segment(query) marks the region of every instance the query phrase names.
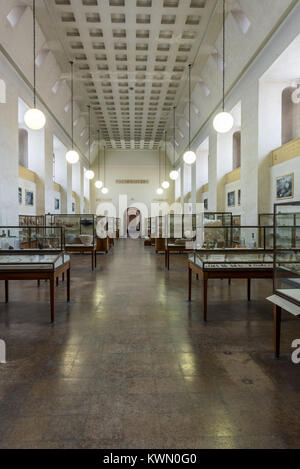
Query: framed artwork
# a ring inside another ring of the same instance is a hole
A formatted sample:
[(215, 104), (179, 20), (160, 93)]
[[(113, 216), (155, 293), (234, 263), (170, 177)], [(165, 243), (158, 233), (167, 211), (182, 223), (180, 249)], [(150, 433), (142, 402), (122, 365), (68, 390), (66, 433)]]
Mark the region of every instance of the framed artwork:
[(60, 205), (60, 201), (59, 199), (55, 199), (54, 202), (54, 208), (55, 210), (59, 210)]
[(23, 195), (22, 194), (22, 189), (20, 186), (18, 189), (18, 200), (19, 204), (22, 204)]
[(287, 175), (281, 176), (276, 178), (276, 196), (277, 200), (285, 199), (294, 197), (294, 173), (292, 173)]
[(241, 191), (242, 190), (238, 189), (238, 205), (241, 205)]
[(72, 212), (75, 212), (75, 202), (72, 202)]
[(207, 198), (203, 200), (205, 201), (203, 202), (204, 204), (204, 209), (207, 210), (208, 208), (208, 199)]
[(34, 204), (34, 193), (31, 191), (26, 190), (25, 193), (25, 205), (29, 206), (33, 206)]
[(232, 207), (235, 206), (235, 191), (232, 191), (227, 193), (227, 205), (228, 207)]

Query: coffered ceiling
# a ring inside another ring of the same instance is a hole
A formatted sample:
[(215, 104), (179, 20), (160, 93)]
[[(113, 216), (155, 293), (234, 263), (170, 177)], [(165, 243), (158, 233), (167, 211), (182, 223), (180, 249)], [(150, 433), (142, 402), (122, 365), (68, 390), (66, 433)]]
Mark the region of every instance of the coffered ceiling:
[(162, 139), (165, 127), (179, 93), (180, 87), (185, 84), (187, 67), (194, 59), (206, 31), (206, 27), (217, 0), (43, 0), (43, 7), (38, 8), (38, 20), (49, 41), (58, 40), (61, 46), (52, 49), (66, 77), (68, 72), (68, 60), (75, 60), (76, 94), (83, 114), (88, 103), (92, 106), (94, 117), (94, 126), (102, 129), (102, 138), (106, 140), (108, 147), (128, 149), (132, 148), (157, 149)]

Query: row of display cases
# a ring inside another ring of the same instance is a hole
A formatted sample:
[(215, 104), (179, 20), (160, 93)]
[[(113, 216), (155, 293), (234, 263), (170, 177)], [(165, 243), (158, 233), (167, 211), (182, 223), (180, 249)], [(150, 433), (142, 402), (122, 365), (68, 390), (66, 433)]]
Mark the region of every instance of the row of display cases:
[[(19, 217), (19, 224), (21, 228), (31, 227), (31, 230), (26, 229), (23, 238), (26, 238), (30, 246), (34, 248), (36, 247), (37, 240), (46, 235), (54, 236), (56, 232), (56, 228), (63, 228), (63, 245), (80, 245), (87, 240), (91, 244), (95, 244), (96, 239), (115, 238), (119, 238), (120, 224), (120, 220), (116, 218), (103, 216), (96, 216), (92, 214), (68, 214), (64, 215), (58, 214), (47, 214), (49, 215), (32, 217), (22, 216)], [(43, 227), (48, 227), (45, 233)], [(5, 237), (4, 233), (1, 234)]]
[[(295, 226), (294, 223), (299, 223), (300, 202), (293, 203), (274, 204), (273, 222), (272, 226), (247, 227), (243, 226), (237, 227), (204, 227), (202, 243), (196, 245), (196, 249), (189, 255), (189, 261), (199, 268), (204, 272), (227, 272), (229, 276), (231, 272), (255, 272), (264, 272), (273, 271), (273, 293), (300, 307), (300, 226)], [(286, 220), (294, 219), (291, 224), (282, 223), (286, 214)], [(270, 230), (272, 235), (272, 242), (269, 241)]]
[(240, 215), (234, 215), (230, 212), (204, 212), (201, 214), (170, 214), (163, 216), (158, 216), (145, 219), (144, 228), (144, 235), (153, 238), (180, 238), (182, 239), (187, 238), (189, 239), (195, 237), (196, 229), (199, 224), (200, 216), (201, 218), (201, 224), (204, 225), (231, 226), (239, 226), (241, 222), (241, 218)]

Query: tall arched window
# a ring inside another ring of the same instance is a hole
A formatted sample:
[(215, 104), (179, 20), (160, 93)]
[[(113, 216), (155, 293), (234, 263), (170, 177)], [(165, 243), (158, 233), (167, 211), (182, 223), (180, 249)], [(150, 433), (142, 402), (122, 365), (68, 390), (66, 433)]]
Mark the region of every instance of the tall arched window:
[(300, 136), (300, 103), (297, 104), (292, 101), (292, 96), (295, 91), (295, 87), (288, 87), (283, 90), (282, 95), (282, 145)]
[(232, 149), (233, 153), (233, 158), (232, 162), (233, 170), (239, 168), (241, 165), (241, 133), (240, 131), (236, 131), (233, 135), (233, 145)]
[(5, 84), (4, 80), (0, 79), (0, 104), (5, 104), (6, 102), (6, 82)]
[(27, 169), (28, 165), (28, 132), (24, 129), (20, 128), (22, 129), (19, 129), (19, 164)]

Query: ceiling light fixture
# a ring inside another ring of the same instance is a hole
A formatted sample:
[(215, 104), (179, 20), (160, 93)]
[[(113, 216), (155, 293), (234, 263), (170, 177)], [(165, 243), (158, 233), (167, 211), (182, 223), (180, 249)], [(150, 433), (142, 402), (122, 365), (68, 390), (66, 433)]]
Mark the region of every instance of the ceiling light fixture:
[(192, 65), (190, 63), (189, 66), (189, 71), (188, 75), (189, 81), (189, 102), (188, 106), (189, 110), (189, 118), (188, 122), (189, 136), (189, 147), (188, 151), (185, 152), (183, 158), (185, 163), (189, 165), (192, 165), (196, 160), (196, 155), (191, 149), (191, 69)]
[(95, 187), (98, 189), (101, 189), (103, 187), (103, 183), (100, 178), (100, 130), (98, 130), (98, 157), (97, 161), (98, 169), (98, 179), (95, 183)]
[(229, 132), (232, 128), (234, 124), (234, 120), (232, 115), (225, 111), (225, 79), (226, 57), (226, 9), (225, 0), (223, 0), (223, 81), (222, 112), (218, 113), (215, 117), (213, 121), (213, 126), (215, 130), (219, 133), (223, 134)]
[(66, 159), (68, 163), (72, 164), (76, 164), (79, 160), (79, 156), (78, 152), (74, 150), (74, 129), (73, 124), (74, 112), (74, 108), (73, 104), (74, 100), (74, 86), (73, 65), (74, 65), (73, 61), (70, 61), (71, 71), (71, 150), (69, 150), (66, 154)]
[(89, 168), (85, 173), (86, 178), (89, 180), (95, 179), (94, 178), (95, 174), (93, 173), (95, 172), (90, 169), (90, 162), (91, 144), (91, 109), (90, 105), (88, 105), (89, 115)]
[(179, 173), (175, 168), (176, 158), (176, 147), (175, 149), (176, 141), (176, 108), (174, 105), (173, 112), (173, 169), (170, 173), (169, 175), (170, 179), (175, 181), (176, 180), (178, 179)]
[(35, 0), (33, 0), (33, 59), (33, 89), (34, 93), (33, 108), (30, 109), (25, 113), (24, 118), (25, 123), (29, 129), (34, 130), (40, 130), (44, 128), (46, 123), (46, 118), (43, 112), (36, 107), (36, 61), (35, 63), (36, 57), (36, 9)]

